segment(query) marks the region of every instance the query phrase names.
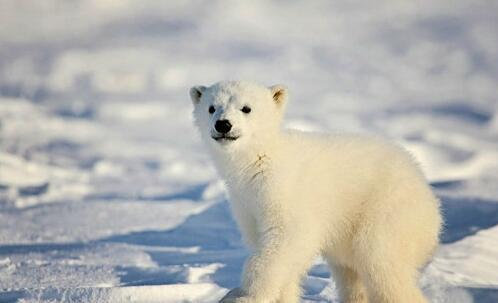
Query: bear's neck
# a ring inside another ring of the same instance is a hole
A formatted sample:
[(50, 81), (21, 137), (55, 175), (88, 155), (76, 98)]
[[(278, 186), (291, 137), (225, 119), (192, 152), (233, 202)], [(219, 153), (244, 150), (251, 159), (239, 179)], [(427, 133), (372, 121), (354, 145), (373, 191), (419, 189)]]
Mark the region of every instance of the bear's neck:
[(258, 173), (263, 176), (262, 172), (271, 168), (273, 158), (277, 156), (278, 152), (278, 140), (275, 140), (249, 146), (247, 146), (243, 149), (239, 149), (228, 152), (214, 152), (214, 156), (215, 164), (222, 178), (229, 182), (233, 181), (238, 182), (254, 175)]

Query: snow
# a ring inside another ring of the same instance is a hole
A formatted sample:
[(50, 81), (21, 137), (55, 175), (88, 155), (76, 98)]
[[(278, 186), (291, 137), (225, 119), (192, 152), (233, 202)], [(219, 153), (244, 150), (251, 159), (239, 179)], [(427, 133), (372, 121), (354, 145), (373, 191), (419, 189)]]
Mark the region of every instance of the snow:
[[(442, 202), (446, 223), (441, 246), (431, 263), (424, 269), (420, 284), (432, 302), (498, 302), (498, 60), (498, 6), (492, 2), (434, 1), (430, 2), (272, 1), (106, 1), (98, 0), (22, 2), (11, 0), (0, 2), (0, 218), (0, 302), (216, 302), (228, 289), (238, 286), (242, 263), (247, 254), (227, 205), (223, 188), (193, 127), (188, 89), (195, 84), (209, 84), (222, 79), (247, 79), (270, 84), (285, 83), (292, 93), (285, 125), (303, 130), (360, 132), (386, 136), (405, 146), (417, 158)], [(338, 302), (336, 287), (322, 259), (317, 260), (304, 282), (304, 302)]]

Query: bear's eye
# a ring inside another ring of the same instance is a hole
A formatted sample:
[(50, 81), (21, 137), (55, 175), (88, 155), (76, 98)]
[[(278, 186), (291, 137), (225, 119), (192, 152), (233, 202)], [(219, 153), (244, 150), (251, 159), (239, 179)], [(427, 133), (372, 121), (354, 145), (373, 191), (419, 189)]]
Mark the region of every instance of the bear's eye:
[(216, 111), (215, 110), (214, 106), (210, 106), (208, 110), (210, 114), (212, 114)]
[(245, 106), (240, 110), (244, 113), (247, 114), (251, 112), (251, 108), (247, 106)]

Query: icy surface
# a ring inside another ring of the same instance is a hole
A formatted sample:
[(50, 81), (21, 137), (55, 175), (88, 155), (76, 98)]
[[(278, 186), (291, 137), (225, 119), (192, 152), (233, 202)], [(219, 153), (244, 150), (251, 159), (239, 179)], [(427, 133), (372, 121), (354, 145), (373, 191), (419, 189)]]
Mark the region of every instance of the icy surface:
[[(188, 87), (197, 84), (208, 84), (221, 79), (249, 79), (268, 84), (285, 83), (290, 89), (291, 96), (286, 123), (289, 127), (320, 131), (338, 130), (378, 134), (398, 141), (414, 154), (443, 202), (446, 225), (440, 249), (422, 274), (421, 284), (432, 302), (498, 302), (498, 5), (492, 1), (437, 1), (427, 2), (359, 1), (106, 1), (11, 1), (0, 2), (0, 259), (0, 302), (216, 302), (230, 288), (238, 286), (242, 263), (247, 254), (227, 206), (224, 190), (192, 125)], [(318, 259), (304, 282), (306, 302), (338, 302), (334, 283), (323, 261)]]

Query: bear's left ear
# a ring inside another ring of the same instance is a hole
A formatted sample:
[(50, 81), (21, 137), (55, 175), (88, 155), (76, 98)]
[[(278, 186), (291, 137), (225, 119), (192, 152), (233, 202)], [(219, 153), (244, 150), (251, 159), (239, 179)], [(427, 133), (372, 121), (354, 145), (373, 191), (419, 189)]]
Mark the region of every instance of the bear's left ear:
[(199, 103), (202, 96), (202, 95), (206, 89), (206, 87), (204, 86), (195, 86), (189, 89), (191, 90), (189, 92), (191, 99), (194, 104), (195, 105)]
[(275, 85), (270, 87), (270, 88), (274, 102), (278, 105), (283, 105), (287, 100), (288, 95), (288, 91), (286, 87), (283, 85), (278, 84), (280, 85)]

